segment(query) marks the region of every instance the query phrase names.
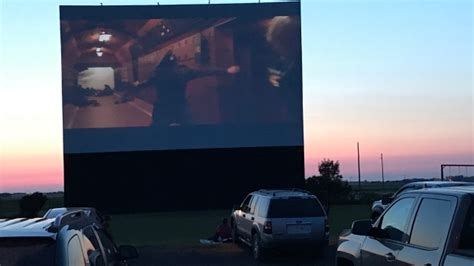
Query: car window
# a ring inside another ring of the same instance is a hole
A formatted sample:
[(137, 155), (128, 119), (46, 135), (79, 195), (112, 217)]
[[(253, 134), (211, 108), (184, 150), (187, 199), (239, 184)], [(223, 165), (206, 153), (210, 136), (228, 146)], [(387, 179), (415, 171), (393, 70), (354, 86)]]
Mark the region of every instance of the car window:
[(258, 196), (254, 196), (251, 203), (250, 212), (252, 214), (254, 214), (258, 205), (259, 199), (259, 197)]
[(404, 198), (398, 201), (391, 206), (382, 218), (381, 222), (380, 227), (385, 233), (385, 238), (397, 241), (404, 241), (404, 240), (408, 234), (407, 231), (407, 224), (409, 220), (411, 211), (415, 202), (415, 198)]
[(67, 255), (68, 261), (68, 265), (73, 266), (80, 266), (84, 265), (85, 266), (85, 261), (84, 257), (83, 252), (79, 238), (76, 234), (69, 240), (68, 245), (68, 251)]
[(41, 266), (50, 266), (55, 264), (56, 245), (54, 239), (43, 237), (22, 237), (20, 238), (0, 238), (0, 265), (5, 266), (30, 265)]
[(474, 257), (474, 197), (472, 201), (471, 200), (471, 205), (466, 216), (459, 242), (456, 252), (459, 253)]
[(252, 195), (248, 195), (245, 199), (241, 205), (241, 210), (245, 212), (247, 212), (249, 207), (250, 200), (252, 199)]
[(105, 257), (100, 247), (99, 241), (96, 236), (92, 227), (90, 226), (83, 230), (84, 237), (85, 239), (84, 243), (84, 247), (88, 256), (90, 256), (92, 252), (96, 251), (100, 253), (102, 255), (101, 260), (101, 261), (105, 266)]
[(267, 198), (260, 197), (258, 207), (256, 211), (256, 215), (260, 217), (267, 217), (268, 209), (270, 200)]
[(88, 240), (89, 240), (91, 244), (93, 249), (100, 249), (100, 246), (97, 238), (92, 228), (93, 227), (88, 227), (83, 230), (83, 233), (87, 239)]
[(450, 225), (452, 217), (452, 205), (450, 201), (446, 200), (432, 199), (427, 198), (422, 200), (417, 212), (410, 237), (410, 243), (416, 245), (431, 249), (436, 249), (440, 246), (441, 236), (447, 235)]
[(268, 218), (286, 218), (309, 217), (320, 217), (324, 216), (324, 212), (322, 207), (318, 200), (314, 198), (289, 198), (285, 199), (272, 199), (270, 202), (270, 206), (268, 212)]
[(106, 259), (109, 263), (109, 265), (111, 261), (114, 261), (117, 253), (117, 249), (116, 249), (115, 245), (108, 235), (107, 233), (102, 230), (98, 230), (96, 231), (99, 237), (99, 239), (103, 246)]

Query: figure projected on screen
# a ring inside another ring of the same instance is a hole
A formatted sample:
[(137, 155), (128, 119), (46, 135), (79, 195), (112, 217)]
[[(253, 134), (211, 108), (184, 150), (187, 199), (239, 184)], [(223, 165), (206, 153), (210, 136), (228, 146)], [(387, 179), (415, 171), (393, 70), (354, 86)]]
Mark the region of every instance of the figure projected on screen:
[(226, 69), (211, 68), (197, 69), (193, 69), (177, 62), (177, 57), (169, 50), (155, 69), (150, 79), (143, 83), (136, 84), (139, 89), (145, 86), (151, 86), (156, 90), (157, 98), (153, 106), (152, 121), (152, 126), (175, 126), (188, 124), (190, 119), (186, 97), (186, 87), (188, 82), (194, 79), (206, 76), (215, 75), (230, 75), (237, 74), (241, 69), (237, 66), (231, 66)]
[(287, 107), (289, 115), (296, 121), (300, 121), (302, 117), (302, 92), (301, 88), (302, 84), (301, 55), (301, 43), (293, 40), (300, 40), (300, 22), (297, 18), (286, 16), (279, 16), (272, 19), (267, 31), (266, 38), (275, 53), (277, 53), (280, 57), (274, 65), (268, 68), (268, 80), (271, 86), (279, 90), (283, 97), (287, 102)]

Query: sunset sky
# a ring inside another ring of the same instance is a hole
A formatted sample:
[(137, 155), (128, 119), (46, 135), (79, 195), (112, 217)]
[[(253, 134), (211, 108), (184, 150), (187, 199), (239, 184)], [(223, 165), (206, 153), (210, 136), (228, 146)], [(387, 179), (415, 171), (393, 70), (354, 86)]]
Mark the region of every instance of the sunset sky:
[[(371, 180), (380, 179), (380, 153), (384, 153), (386, 179), (439, 177), (440, 163), (474, 163), (473, 20), (473, 2), (469, 0), (395, 0), (391, 1), (377, 0), (302, 0), (305, 146), (306, 176), (316, 174), (318, 162), (324, 158), (339, 160), (344, 179), (356, 181), (357, 175), (356, 142), (360, 142), (363, 179)], [(155, 4), (155, 1), (44, 1), (0, 0), (0, 192), (27, 191), (51, 191), (63, 189), (61, 75), (59, 24), (59, 5), (88, 4)], [(207, 3), (207, 0), (160, 1), (161, 4)], [(453, 174), (466, 174), (465, 169), (451, 168)], [(258, 1), (216, 1), (211, 3), (252, 2)], [(474, 168), (467, 173), (474, 176)]]

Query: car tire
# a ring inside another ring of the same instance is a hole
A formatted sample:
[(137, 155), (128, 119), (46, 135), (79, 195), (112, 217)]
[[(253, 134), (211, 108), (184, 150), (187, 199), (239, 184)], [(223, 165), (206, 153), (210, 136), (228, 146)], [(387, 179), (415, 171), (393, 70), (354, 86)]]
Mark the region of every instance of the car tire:
[(232, 239), (233, 243), (238, 244), (240, 243), (239, 236), (237, 229), (237, 226), (234, 220), (232, 228)]
[(318, 258), (323, 258), (325, 257), (325, 253), (327, 246), (326, 244), (323, 244), (319, 246), (316, 252), (317, 259)]
[(319, 245), (315, 246), (311, 246), (311, 248), (305, 249), (305, 255), (313, 259), (319, 259), (323, 258), (325, 254), (325, 250), (326, 246), (324, 245)]
[(260, 237), (258, 233), (254, 233), (252, 236), (252, 254), (255, 260), (258, 261), (263, 261), (265, 257), (265, 253), (264, 249), (261, 245)]

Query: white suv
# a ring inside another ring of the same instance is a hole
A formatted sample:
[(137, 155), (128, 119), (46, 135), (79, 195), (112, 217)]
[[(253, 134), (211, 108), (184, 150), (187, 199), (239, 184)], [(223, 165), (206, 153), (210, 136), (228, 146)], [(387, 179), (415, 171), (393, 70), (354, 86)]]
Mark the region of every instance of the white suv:
[(249, 194), (244, 200), (240, 206), (234, 208), (231, 218), (231, 223), (234, 242), (240, 241), (245, 243), (252, 247), (253, 256), (257, 260), (263, 259), (267, 250), (274, 249), (313, 248), (315, 253), (320, 254), (324, 254), (324, 248), (328, 245), (329, 233), (329, 227), (326, 213), (317, 197), (306, 191), (294, 189), (287, 190), (260, 190)]

